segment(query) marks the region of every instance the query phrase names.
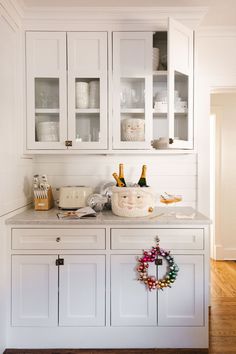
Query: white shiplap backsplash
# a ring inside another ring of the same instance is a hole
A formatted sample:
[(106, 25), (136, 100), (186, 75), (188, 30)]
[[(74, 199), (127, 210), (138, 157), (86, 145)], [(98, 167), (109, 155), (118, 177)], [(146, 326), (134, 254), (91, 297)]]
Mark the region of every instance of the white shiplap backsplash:
[(104, 155), (62, 156), (36, 156), (34, 160), (34, 172), (38, 174), (47, 174), (49, 181), (53, 187), (55, 200), (59, 195), (55, 190), (56, 188), (67, 185), (84, 185), (94, 187), (97, 193), (99, 190), (99, 186), (105, 182), (113, 181), (112, 172), (118, 172), (119, 163), (124, 163), (126, 181), (131, 182), (137, 182), (140, 176), (141, 170), (143, 164), (147, 164), (147, 183), (153, 188), (157, 195), (165, 192), (179, 194), (183, 195), (183, 202), (177, 205), (196, 207), (197, 154), (178, 155), (174, 154), (172, 155), (142, 156), (134, 155), (136, 156), (125, 155), (119, 156), (115, 155)]

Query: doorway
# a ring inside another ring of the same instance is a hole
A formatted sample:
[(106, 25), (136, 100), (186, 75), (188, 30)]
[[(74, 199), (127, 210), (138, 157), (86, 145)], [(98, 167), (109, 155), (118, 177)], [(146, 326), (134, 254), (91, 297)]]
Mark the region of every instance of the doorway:
[(211, 97), (210, 132), (210, 143), (211, 147), (210, 156), (210, 176), (211, 182), (210, 199), (210, 212), (212, 221), (211, 238), (211, 258), (218, 260), (236, 260), (236, 170), (236, 90), (228, 91), (220, 91), (212, 92)]

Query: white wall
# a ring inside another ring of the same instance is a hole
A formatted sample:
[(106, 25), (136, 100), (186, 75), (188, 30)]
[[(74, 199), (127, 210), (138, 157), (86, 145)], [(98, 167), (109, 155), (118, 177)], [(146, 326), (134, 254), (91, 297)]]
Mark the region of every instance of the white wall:
[(236, 87), (236, 29), (219, 28), (208, 29), (202, 29), (196, 32), (196, 51), (195, 74), (195, 121), (196, 147), (198, 151), (198, 209), (202, 212), (209, 216), (210, 214), (210, 177), (209, 170), (210, 160), (209, 162), (210, 154), (210, 94), (212, 90)]
[(1, 168), (0, 177), (0, 354), (6, 346), (5, 319), (6, 313), (5, 298), (6, 282), (5, 284), (6, 267), (6, 261), (5, 263), (6, 251), (5, 242), (6, 234), (5, 221), (6, 215), (10, 216), (13, 210), (16, 210), (25, 205), (30, 201), (30, 194), (32, 174), (32, 160), (23, 158), (22, 156), (23, 146), (23, 125), (22, 94), (23, 90), (22, 75), (22, 64), (20, 52), (21, 47), (20, 34), (20, 28), (15, 13), (11, 14), (11, 8), (8, 8), (8, 1), (0, 0), (0, 164)]
[(196, 185), (197, 163), (197, 158), (195, 154), (175, 155), (168, 156), (164, 155), (158, 156), (115, 156), (111, 155), (105, 156), (76, 156), (72, 157), (54, 156), (36, 156), (34, 163), (34, 172), (40, 174), (47, 174), (50, 182), (54, 188), (64, 185), (90, 185), (97, 188), (102, 182), (113, 181), (112, 173), (118, 170), (119, 163), (124, 163), (126, 181), (131, 182), (137, 182), (140, 176), (142, 164), (147, 164), (147, 182), (154, 189), (157, 194), (163, 193), (164, 191), (183, 195), (183, 205), (196, 207)]
[(0, 10), (0, 46), (1, 50), (0, 61), (0, 154), (0, 164), (1, 168), (0, 181), (0, 193), (1, 197), (0, 210), (0, 216), (1, 216), (28, 203), (30, 199), (32, 172), (32, 159), (24, 158), (22, 154), (23, 150), (23, 99), (22, 95), (23, 91), (22, 73), (21, 46), (21, 40), (20, 30), (14, 22), (10, 18), (5, 11)]
[(216, 179), (216, 188), (215, 192), (216, 196), (215, 225), (216, 223), (215, 231), (214, 254), (216, 259), (236, 259), (236, 240), (235, 236), (236, 232), (235, 206), (236, 194), (236, 166), (235, 162), (236, 142), (235, 138), (236, 128), (236, 93), (224, 93), (222, 94), (213, 94), (211, 97), (211, 112), (215, 114), (216, 124)]

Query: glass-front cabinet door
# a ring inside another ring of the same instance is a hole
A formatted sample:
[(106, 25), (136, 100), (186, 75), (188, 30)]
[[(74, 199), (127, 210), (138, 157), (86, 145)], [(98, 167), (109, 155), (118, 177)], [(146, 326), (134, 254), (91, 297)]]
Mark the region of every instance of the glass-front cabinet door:
[(27, 149), (65, 149), (65, 141), (67, 138), (67, 124), (66, 67), (66, 34), (59, 32), (26, 32), (26, 52), (27, 82), (26, 81), (27, 90)]
[(172, 148), (193, 148), (193, 32), (173, 19), (169, 19), (168, 41), (169, 65), (168, 75), (169, 97), (169, 137), (173, 139), (173, 144), (169, 146)]
[(67, 34), (68, 38), (68, 140), (71, 141), (71, 149), (107, 149), (107, 70), (107, 32), (71, 32)]
[(169, 147), (169, 107), (170, 101), (169, 101), (168, 78), (168, 58), (167, 54), (168, 40), (168, 31), (158, 31), (153, 33), (153, 43), (152, 52), (153, 86), (152, 96), (153, 100), (152, 102), (153, 106), (152, 120), (153, 124), (153, 141), (156, 143), (152, 144), (158, 149), (161, 149)]
[(168, 31), (158, 31), (153, 34), (153, 139), (155, 148), (160, 149), (174, 148), (175, 149), (193, 148), (193, 82), (192, 78), (193, 74), (193, 33), (183, 25), (169, 18)]
[(152, 149), (152, 145), (155, 149), (182, 148), (193, 148), (193, 83), (192, 79), (193, 71), (193, 32), (174, 20), (169, 20), (168, 29), (154, 32), (113, 32), (113, 149)]
[(152, 41), (153, 32), (114, 32), (113, 35), (113, 122), (113, 149), (151, 149), (150, 143), (152, 136), (152, 126), (151, 122), (152, 116)]

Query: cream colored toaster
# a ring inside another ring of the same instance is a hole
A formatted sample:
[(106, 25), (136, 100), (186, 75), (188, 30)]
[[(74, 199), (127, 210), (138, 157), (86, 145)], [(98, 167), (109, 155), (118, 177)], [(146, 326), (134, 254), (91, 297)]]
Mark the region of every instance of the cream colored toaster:
[(64, 209), (76, 209), (87, 206), (86, 202), (89, 195), (93, 193), (93, 189), (91, 187), (79, 186), (66, 186), (60, 188), (59, 197), (59, 208)]

